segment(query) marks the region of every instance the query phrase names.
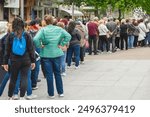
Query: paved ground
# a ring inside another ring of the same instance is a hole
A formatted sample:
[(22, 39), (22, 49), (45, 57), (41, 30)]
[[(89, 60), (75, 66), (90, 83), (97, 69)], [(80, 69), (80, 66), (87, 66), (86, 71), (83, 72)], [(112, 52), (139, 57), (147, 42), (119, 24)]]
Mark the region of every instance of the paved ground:
[[(105, 54), (107, 53), (96, 55), (91, 55), (93, 56), (87, 55), (86, 58), (85, 63), (84, 65), (80, 65), (80, 69), (75, 70), (73, 65), (71, 69), (67, 69), (67, 76), (63, 77), (65, 96), (64, 98), (59, 98), (55, 90), (55, 99), (58, 100), (149, 100), (150, 98), (150, 48), (146, 47), (148, 48), (143, 48), (131, 49), (127, 51), (121, 51), (111, 54)], [(40, 77), (42, 81), (38, 84), (39, 89), (32, 92), (38, 96), (37, 100), (45, 100), (49, 99), (47, 95), (46, 82), (41, 73), (40, 74), (39, 78)], [(0, 99), (7, 99), (7, 90), (6, 88), (4, 95)]]

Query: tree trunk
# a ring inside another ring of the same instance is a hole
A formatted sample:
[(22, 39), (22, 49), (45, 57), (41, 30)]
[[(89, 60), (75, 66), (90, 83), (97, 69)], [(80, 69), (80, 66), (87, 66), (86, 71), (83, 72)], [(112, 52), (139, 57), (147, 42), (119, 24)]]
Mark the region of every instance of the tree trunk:
[(121, 9), (118, 9), (119, 14), (118, 19), (121, 20), (122, 16), (122, 14)]

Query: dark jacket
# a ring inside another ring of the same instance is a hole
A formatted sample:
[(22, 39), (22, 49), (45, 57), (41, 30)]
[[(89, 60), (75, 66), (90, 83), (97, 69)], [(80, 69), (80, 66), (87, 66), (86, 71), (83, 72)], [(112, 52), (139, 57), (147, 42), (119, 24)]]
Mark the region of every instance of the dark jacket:
[(81, 36), (78, 30), (76, 29), (75, 28), (71, 34), (70, 32), (71, 38), (71, 39), (69, 43), (69, 46), (80, 45)]
[(0, 39), (0, 65), (4, 64), (3, 63), (4, 55), (5, 49), (6, 39), (8, 35), (8, 33)]
[(128, 28), (127, 24), (121, 24), (120, 27), (120, 35), (122, 35), (127, 34), (127, 30)]
[(12, 50), (12, 46), (14, 37), (14, 34), (10, 33), (7, 38), (5, 46), (5, 50), (4, 61), (3, 60), (4, 64), (8, 64), (8, 59), (10, 59), (12, 61), (19, 61), (17, 60), (26, 61), (32, 61), (30, 62), (35, 63), (36, 59), (35, 61), (35, 50), (33, 44), (33, 42), (29, 34), (25, 32), (26, 46), (26, 51), (23, 56), (20, 56), (13, 54)]

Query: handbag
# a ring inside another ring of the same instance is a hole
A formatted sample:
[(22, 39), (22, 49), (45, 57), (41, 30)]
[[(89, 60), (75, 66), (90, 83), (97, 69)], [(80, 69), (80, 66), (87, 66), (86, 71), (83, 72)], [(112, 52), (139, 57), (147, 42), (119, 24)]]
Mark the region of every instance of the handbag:
[(85, 42), (85, 48), (89, 48), (89, 43), (87, 39)]

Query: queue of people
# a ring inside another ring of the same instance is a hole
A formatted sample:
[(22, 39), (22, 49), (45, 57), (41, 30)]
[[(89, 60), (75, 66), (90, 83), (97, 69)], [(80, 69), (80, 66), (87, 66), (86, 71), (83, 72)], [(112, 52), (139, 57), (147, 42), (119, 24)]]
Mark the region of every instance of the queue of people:
[[(1, 96), (8, 80), (10, 79), (9, 86), (8, 95), (8, 99), (11, 100), (22, 99), (20, 100), (29, 99), (36, 99), (37, 95), (32, 94), (32, 90), (38, 90), (37, 82), (41, 79), (38, 78), (40, 69), (40, 65), (43, 75), (47, 82), (47, 89), (48, 97), (52, 99), (55, 98), (54, 86), (54, 79), (56, 84), (56, 88), (59, 98), (64, 96), (63, 79), (61, 78), (66, 76), (66, 66), (69, 70), (72, 66), (72, 62), (76, 63), (75, 64), (74, 69), (80, 69), (80, 64), (84, 64), (84, 61), (86, 50), (90, 56), (93, 52), (95, 55), (102, 54), (105, 52), (109, 53), (113, 53), (119, 50), (126, 50), (134, 48), (141, 46), (141, 47), (150, 45), (150, 21), (144, 22), (143, 19), (138, 20), (132, 19), (134, 20), (129, 19), (115, 20), (112, 17), (108, 19), (107, 18), (99, 19), (97, 16), (85, 24), (80, 21), (67, 20), (66, 18), (59, 19), (59, 20), (50, 15), (45, 15), (43, 20), (41, 22), (39, 19), (28, 22), (24, 22), (20, 17), (16, 17), (11, 24), (9, 23), (7, 34), (2, 38), (0, 49), (1, 51), (0, 55), (1, 65), (7, 72), (2, 83), (0, 87), (0, 94)], [(14, 48), (15, 44), (14, 40), (16, 39), (18, 44), (22, 44), (19, 51), (20, 53), (24, 46), (24, 53), (21, 55), (16, 54)], [(18, 95), (20, 90), (20, 96)]]

